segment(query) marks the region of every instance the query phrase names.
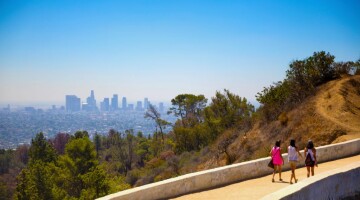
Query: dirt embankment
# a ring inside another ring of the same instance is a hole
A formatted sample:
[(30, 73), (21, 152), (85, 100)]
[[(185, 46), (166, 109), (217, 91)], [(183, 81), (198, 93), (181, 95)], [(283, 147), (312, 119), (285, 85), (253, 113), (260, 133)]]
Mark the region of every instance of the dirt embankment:
[[(276, 140), (283, 140), (282, 148), (285, 153), (290, 139), (295, 139), (299, 148), (303, 149), (309, 139), (313, 140), (316, 146), (339, 142), (356, 138), (360, 138), (360, 75), (355, 76), (349, 76), (336, 80), (327, 83), (318, 88), (315, 94), (307, 99), (296, 108), (286, 114), (288, 118), (287, 125), (282, 125), (279, 121), (275, 121), (268, 124), (262, 125), (257, 124), (251, 131), (247, 133), (245, 138), (241, 135), (228, 147), (231, 155), (235, 157), (235, 162), (239, 162), (243, 161), (267, 156), (271, 146), (273, 146)], [(219, 159), (225, 159), (224, 157)]]

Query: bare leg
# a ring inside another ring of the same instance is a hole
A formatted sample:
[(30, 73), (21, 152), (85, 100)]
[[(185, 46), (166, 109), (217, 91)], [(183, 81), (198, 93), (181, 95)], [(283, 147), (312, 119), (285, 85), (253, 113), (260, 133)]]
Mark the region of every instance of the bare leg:
[(274, 177), (276, 172), (277, 166), (278, 165), (274, 165), (274, 169), (273, 173), (272, 182), (274, 182)]
[(295, 182), (296, 184), (298, 180), (297, 181), (295, 173), (296, 168), (296, 164), (294, 167), (293, 165), (293, 175)]
[(290, 182), (292, 185), (292, 180), (294, 177), (294, 180), (296, 180), (295, 175), (295, 170), (292, 166), (291, 168), (291, 173), (292, 171)]
[(280, 165), (278, 165), (279, 175), (279, 180), (282, 181), (281, 176), (282, 166)]
[(305, 166), (307, 167), (307, 177), (311, 176), (310, 175), (310, 167), (309, 166)]
[(312, 166), (311, 169), (311, 175), (314, 176), (314, 166)]

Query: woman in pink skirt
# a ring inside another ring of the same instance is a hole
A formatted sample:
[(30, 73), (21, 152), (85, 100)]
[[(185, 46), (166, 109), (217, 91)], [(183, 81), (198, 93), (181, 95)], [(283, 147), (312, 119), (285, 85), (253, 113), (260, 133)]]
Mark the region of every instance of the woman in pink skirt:
[(279, 173), (279, 181), (282, 181), (281, 174), (282, 168), (282, 164), (283, 166), (284, 162), (283, 158), (281, 154), (281, 147), (280, 149), (281, 142), (279, 139), (277, 142), (276, 140), (275, 146), (271, 149), (270, 154), (270, 155), (272, 158), (274, 166), (274, 170), (272, 180), (272, 182), (275, 182), (274, 177), (275, 177), (276, 169)]

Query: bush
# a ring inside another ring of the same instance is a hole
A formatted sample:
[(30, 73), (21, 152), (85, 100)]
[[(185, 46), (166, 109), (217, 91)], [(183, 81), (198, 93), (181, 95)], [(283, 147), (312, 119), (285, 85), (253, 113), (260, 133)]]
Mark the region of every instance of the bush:
[(289, 119), (286, 112), (283, 112), (279, 115), (278, 120), (280, 121), (281, 125), (286, 126), (287, 126), (288, 121)]

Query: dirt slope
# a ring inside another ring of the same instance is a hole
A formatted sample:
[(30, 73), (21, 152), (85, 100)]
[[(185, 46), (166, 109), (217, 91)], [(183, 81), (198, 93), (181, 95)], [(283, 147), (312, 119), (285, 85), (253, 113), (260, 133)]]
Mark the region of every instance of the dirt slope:
[(316, 99), (315, 98), (316, 103), (315, 107), (317, 112), (324, 118), (329, 121), (342, 127), (348, 131), (347, 137), (343, 136), (344, 139), (348, 138), (359, 137), (360, 131), (360, 76), (354, 77), (346, 77), (338, 81), (332, 82), (321, 89)]
[[(288, 120), (287, 125), (283, 125), (278, 121), (272, 122), (268, 124), (256, 124), (253, 129), (245, 135), (241, 135), (228, 147), (230, 155), (234, 157), (235, 162), (239, 162), (257, 158), (267, 156), (270, 148), (279, 139), (283, 141), (282, 146), (284, 152), (290, 139), (295, 139), (299, 148), (303, 149), (309, 139), (313, 140), (316, 146), (339, 142), (356, 138), (360, 138), (360, 75), (355, 76), (347, 76), (327, 83), (318, 88), (315, 94), (307, 99), (296, 108), (287, 113)], [(216, 159), (217, 165), (225, 165), (226, 156)], [(213, 167), (215, 161), (210, 159), (207, 164)]]

